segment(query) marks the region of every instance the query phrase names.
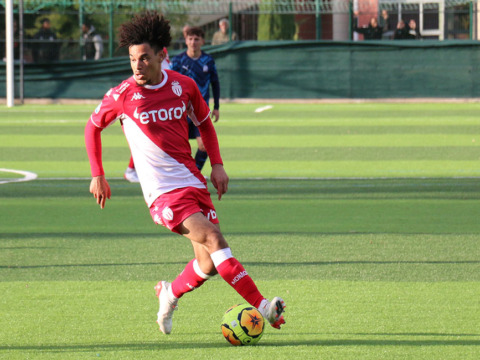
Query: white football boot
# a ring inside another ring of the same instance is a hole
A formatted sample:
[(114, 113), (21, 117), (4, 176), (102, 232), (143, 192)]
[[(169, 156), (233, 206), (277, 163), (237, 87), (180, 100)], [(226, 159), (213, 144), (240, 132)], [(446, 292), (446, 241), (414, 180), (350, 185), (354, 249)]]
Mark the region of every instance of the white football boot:
[(160, 281), (155, 287), (156, 295), (159, 300), (159, 310), (157, 314), (157, 322), (161, 331), (165, 334), (170, 334), (172, 330), (172, 319), (173, 313), (177, 308), (178, 298), (173, 301), (170, 300), (168, 294), (168, 290), (171, 284), (165, 281)]
[(136, 170), (133, 168), (127, 167), (127, 168), (124, 174), (124, 178), (128, 181), (134, 183), (139, 183), (139, 179)]
[(275, 297), (270, 303), (268, 299), (264, 299), (258, 309), (264, 318), (269, 322), (271, 326), (277, 329), (280, 329), (281, 325), (285, 324), (285, 322), (283, 314), (285, 310), (286, 306), (284, 300), (279, 297)]

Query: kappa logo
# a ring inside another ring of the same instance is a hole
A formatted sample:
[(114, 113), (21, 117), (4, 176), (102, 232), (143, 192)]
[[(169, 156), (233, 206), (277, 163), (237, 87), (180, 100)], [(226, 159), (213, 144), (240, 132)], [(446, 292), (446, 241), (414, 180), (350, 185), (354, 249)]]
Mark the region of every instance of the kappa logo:
[(170, 221), (173, 220), (174, 214), (173, 216), (173, 212), (169, 207), (165, 207), (162, 211), (162, 217), (165, 219)]
[(172, 85), (172, 90), (177, 96), (181, 96), (183, 91), (181, 86), (178, 81), (173, 81), (171, 85)]
[(134, 93), (131, 99), (131, 101), (143, 99), (145, 99), (145, 97), (141, 94), (137, 92), (135, 93)]

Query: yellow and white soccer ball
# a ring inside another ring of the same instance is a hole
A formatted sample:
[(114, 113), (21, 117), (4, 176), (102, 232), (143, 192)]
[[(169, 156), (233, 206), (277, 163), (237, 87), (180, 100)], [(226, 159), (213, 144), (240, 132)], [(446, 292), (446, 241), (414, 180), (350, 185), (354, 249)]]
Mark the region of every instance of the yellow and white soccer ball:
[(257, 344), (262, 337), (265, 323), (264, 318), (256, 308), (248, 304), (242, 304), (240, 305), (235, 305), (228, 309), (223, 316), (221, 328), (223, 335), (228, 342), (234, 346), (251, 345)]

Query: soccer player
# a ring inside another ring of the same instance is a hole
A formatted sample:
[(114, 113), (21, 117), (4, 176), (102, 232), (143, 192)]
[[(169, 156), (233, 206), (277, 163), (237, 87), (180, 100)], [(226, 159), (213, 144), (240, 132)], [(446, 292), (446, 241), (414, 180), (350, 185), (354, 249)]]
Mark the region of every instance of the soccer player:
[[(204, 44), (204, 31), (198, 27), (188, 27), (185, 32), (185, 42), (187, 46), (186, 51), (172, 58), (170, 68), (195, 80), (206, 103), (209, 104), (210, 94), (210, 84), (212, 88), (214, 103), (212, 114), (214, 122), (219, 121), (219, 111), (220, 85), (217, 71), (214, 60), (211, 56), (207, 54), (201, 49)], [(196, 165), (200, 171), (206, 162), (208, 155), (199, 132), (193, 122), (189, 121), (189, 139), (197, 139), (198, 148), (195, 157)]]
[(195, 256), (173, 282), (161, 281), (154, 287), (159, 300), (157, 321), (161, 331), (167, 335), (172, 331), (172, 316), (179, 299), (185, 294), (199, 287), (209, 278), (217, 273), (241, 295), (247, 302), (256, 307), (273, 327), (278, 328), (285, 322), (283, 315), (286, 303), (278, 296), (269, 301), (259, 291), (254, 282), (242, 265), (234, 256), (219, 228), (219, 222), (205, 180), (192, 157), (188, 136), (187, 114), (198, 128), (210, 158), (211, 168), (211, 182), (216, 189), (219, 201), (227, 191), (229, 179), (224, 169), (216, 134), (210, 115), (210, 110), (203, 98), (194, 80), (175, 71), (162, 70), (161, 64), (166, 54), (161, 50), (170, 44), (171, 38), (169, 21), (154, 11), (137, 16), (121, 26), (119, 36), (120, 46), (128, 48), (133, 76), (108, 91), (100, 104), (92, 114), (85, 128), (85, 140), (92, 173), (90, 190), (102, 210), (111, 195), (111, 190), (103, 169), (101, 131), (119, 120), (130, 147), (145, 200), (155, 223), (160, 224), (190, 240)]

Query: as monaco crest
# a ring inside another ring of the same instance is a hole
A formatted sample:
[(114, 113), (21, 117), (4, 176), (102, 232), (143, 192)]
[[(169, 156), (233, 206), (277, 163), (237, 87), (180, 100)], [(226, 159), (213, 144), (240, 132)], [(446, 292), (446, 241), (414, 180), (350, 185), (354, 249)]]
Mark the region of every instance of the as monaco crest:
[(181, 96), (182, 92), (182, 88), (179, 83), (178, 81), (174, 81), (173, 83), (172, 81), (172, 90), (177, 96)]

